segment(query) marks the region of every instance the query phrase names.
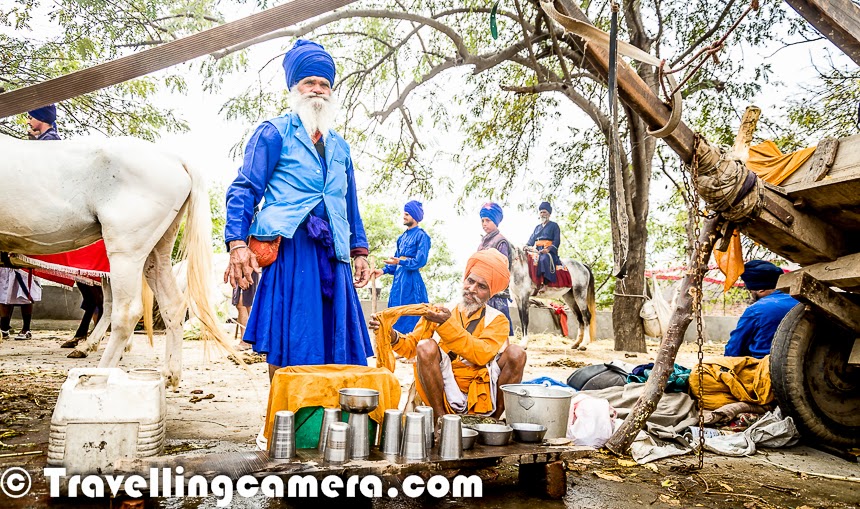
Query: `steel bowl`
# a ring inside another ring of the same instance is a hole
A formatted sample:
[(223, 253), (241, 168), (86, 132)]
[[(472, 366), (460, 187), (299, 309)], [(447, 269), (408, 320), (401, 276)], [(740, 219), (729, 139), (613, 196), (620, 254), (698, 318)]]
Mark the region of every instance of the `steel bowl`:
[(471, 427), (478, 432), (478, 442), (484, 445), (497, 446), (507, 445), (510, 441), (513, 430), (510, 426), (498, 424), (477, 424)]
[(469, 450), (473, 448), (478, 437), (479, 433), (473, 429), (466, 428), (462, 428), (462, 438), (463, 450)]
[(514, 441), (528, 443), (537, 443), (542, 441), (547, 431), (547, 427), (539, 424), (523, 423), (514, 423), (510, 425), (513, 430)]
[(377, 408), (379, 400), (379, 391), (371, 389), (354, 388), (339, 389), (339, 403), (343, 411), (351, 413), (369, 413)]

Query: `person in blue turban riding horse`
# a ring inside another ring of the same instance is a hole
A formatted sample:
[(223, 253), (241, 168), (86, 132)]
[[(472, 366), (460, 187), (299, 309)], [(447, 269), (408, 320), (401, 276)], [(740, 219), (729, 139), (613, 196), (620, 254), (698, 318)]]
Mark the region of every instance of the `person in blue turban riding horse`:
[[(373, 352), (356, 289), (365, 286), (369, 280), (368, 244), (359, 209), (353, 163), (349, 144), (332, 129), (338, 108), (332, 89), (335, 85), (336, 69), (331, 55), (319, 44), (299, 39), (285, 55), (283, 62), (291, 112), (264, 122), (253, 133), (246, 147), (243, 163), (226, 195), (227, 215), (225, 238), (230, 254), (230, 266), (224, 277), (235, 287), (247, 289), (259, 267), (256, 256), (268, 263), (261, 272), (254, 304), (243, 339), (258, 353), (267, 355), (270, 378), (279, 367), (298, 365), (342, 364), (365, 365)], [(255, 214), (255, 207), (262, 201), (262, 208)], [(350, 258), (354, 266), (354, 278), (350, 270)]]
[[(426, 287), (419, 270), (427, 264), (432, 241), (429, 236), (418, 224), (423, 220), (424, 214), (422, 202), (412, 200), (404, 205), (403, 223), (407, 229), (397, 240), (397, 247), (394, 257), (386, 259), (384, 269), (376, 269), (376, 277), (386, 274), (395, 275), (389, 295), (388, 307), (429, 302)], [(403, 333), (411, 333), (420, 318), (416, 316), (401, 316), (392, 328)]]
[(539, 207), (540, 224), (535, 229), (528, 241), (527, 245), (535, 248), (539, 254), (538, 269), (538, 275), (542, 277), (544, 281), (551, 283), (556, 282), (556, 266), (561, 265), (560, 259), (558, 255), (558, 250), (560, 246), (560, 229), (557, 223), (549, 220), (552, 213), (552, 206), (547, 202), (542, 202)]
[(759, 359), (769, 354), (774, 335), (779, 324), (788, 312), (800, 302), (786, 294), (775, 289), (779, 278), (783, 273), (782, 269), (772, 263), (762, 260), (753, 260), (746, 263), (741, 277), (753, 302), (744, 312), (738, 322), (736, 329), (731, 332), (724, 355), (728, 357), (736, 357), (751, 356)]
[[(506, 238), (500, 232), (498, 226), (501, 222), (503, 218), (503, 210), (499, 204), (491, 202), (483, 204), (479, 213), (482, 227), (485, 233), (478, 247), (478, 251), (492, 248), (497, 250), (508, 259), (509, 270), (511, 265), (511, 252), (510, 245)], [(488, 302), (487, 305), (503, 313), (509, 322), (509, 335), (513, 336), (513, 329), (510, 317), (509, 307), (510, 295), (509, 289), (505, 288), (502, 292), (492, 296)]]

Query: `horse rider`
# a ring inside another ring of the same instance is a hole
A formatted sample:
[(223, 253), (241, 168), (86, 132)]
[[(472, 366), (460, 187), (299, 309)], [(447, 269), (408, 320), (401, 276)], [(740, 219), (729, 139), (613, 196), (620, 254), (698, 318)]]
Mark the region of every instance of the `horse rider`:
[(778, 326), (787, 313), (800, 302), (789, 295), (775, 289), (779, 278), (785, 271), (772, 263), (762, 260), (752, 260), (744, 264), (744, 271), (741, 276), (749, 293), (753, 304), (747, 308), (739, 319), (736, 328), (730, 334), (730, 338), (726, 345), (724, 355), (728, 357), (736, 357), (749, 356), (761, 359), (770, 353), (772, 341)]
[[(499, 204), (492, 202), (488, 202), (481, 207), (480, 214), (482, 228), (485, 233), (478, 247), (478, 251), (492, 248), (497, 250), (502, 254), (508, 258), (508, 266), (510, 270), (511, 251), (509, 242), (501, 233), (498, 228), (503, 218), (503, 210)], [(510, 293), (507, 287), (504, 290), (492, 296), (488, 302), (488, 306), (502, 312), (509, 322), (509, 336), (513, 336), (513, 332), (508, 303), (510, 299)]]
[[(226, 194), (227, 213), (225, 236), (230, 255), (229, 283), (247, 290), (259, 265), (246, 240), (260, 241), (260, 254), (267, 250), (277, 255), (274, 261), (262, 269), (254, 303), (243, 338), (258, 353), (267, 355), (270, 379), (279, 367), (298, 365), (342, 364), (365, 365), (373, 352), (356, 289), (367, 285), (371, 272), (367, 261), (368, 243), (359, 210), (353, 164), (348, 143), (332, 129), (337, 111), (337, 101), (332, 91), (335, 81), (335, 64), (331, 56), (317, 43), (301, 39), (284, 55), (283, 64), (292, 112), (266, 121), (259, 125), (248, 142), (241, 168)], [(265, 201), (255, 218), (254, 210), (263, 197)], [(354, 266), (354, 280), (350, 270), (350, 257)]]
[(560, 229), (557, 223), (549, 220), (552, 213), (552, 206), (547, 202), (542, 202), (539, 207), (540, 224), (535, 229), (528, 241), (527, 246), (535, 248), (539, 255), (537, 273), (545, 282), (554, 283), (556, 280), (556, 266), (561, 265), (561, 261), (558, 255), (558, 250), (560, 246)]
[[(490, 415), (498, 419), (504, 411), (504, 400), (500, 386), (521, 382), (526, 361), (525, 351), (517, 345), (508, 344), (509, 321), (501, 312), (487, 306), (488, 300), (508, 286), (509, 278), (508, 259), (493, 248), (475, 252), (466, 263), (461, 301), (452, 307), (435, 307), (420, 318), (414, 330), (406, 335), (391, 330), (391, 343), (394, 351), (406, 358), (416, 357), (416, 388), (422, 400), (432, 407), (436, 416), (452, 413)], [(369, 322), (370, 329), (377, 330), (381, 325), (375, 316)]]
[[(389, 294), (388, 307), (429, 302), (426, 287), (419, 270), (427, 264), (431, 244), (431, 238), (418, 224), (423, 220), (424, 214), (422, 203), (413, 199), (404, 205), (403, 222), (407, 229), (397, 240), (397, 248), (394, 256), (386, 259), (384, 269), (375, 269), (375, 276), (379, 277), (385, 274), (394, 275), (392, 286)], [(419, 316), (401, 316), (393, 327), (400, 332), (409, 332), (413, 330), (418, 321)]]

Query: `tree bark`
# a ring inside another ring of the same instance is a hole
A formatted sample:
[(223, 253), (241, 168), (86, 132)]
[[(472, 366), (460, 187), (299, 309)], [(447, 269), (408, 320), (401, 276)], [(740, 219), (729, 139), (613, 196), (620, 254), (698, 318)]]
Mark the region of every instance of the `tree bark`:
[[(611, 451), (617, 454), (626, 454), (639, 431), (644, 428), (645, 423), (657, 406), (669, 377), (674, 368), (674, 362), (686, 331), (693, 318), (692, 310), (695, 276), (689, 271), (682, 280), (680, 294), (666, 335), (661, 343), (653, 369), (646, 383), (645, 390), (624, 422), (605, 445)], [(707, 268), (707, 262), (719, 237), (719, 229), (723, 220), (719, 217), (706, 221), (699, 235), (699, 261), (704, 260), (699, 265), (698, 277), (702, 278)]]

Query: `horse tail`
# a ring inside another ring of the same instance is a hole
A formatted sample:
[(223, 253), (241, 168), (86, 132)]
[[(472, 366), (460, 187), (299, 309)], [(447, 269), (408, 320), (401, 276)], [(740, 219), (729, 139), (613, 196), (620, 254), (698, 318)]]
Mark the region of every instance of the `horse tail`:
[(154, 294), (151, 288), (148, 284), (145, 277), (143, 277), (142, 286), (143, 320), (144, 329), (149, 340), (150, 346), (153, 346), (154, 322)]
[(234, 352), (225, 333), (219, 324), (212, 299), (212, 258), (211, 217), (209, 197), (203, 176), (187, 163), (182, 163), (192, 181), (191, 191), (186, 202), (186, 214), (185, 227), (180, 248), (180, 260), (186, 260), (186, 274), (187, 282), (185, 300), (190, 311), (201, 323), (201, 339), (214, 341), (230, 353)]
[(589, 274), (589, 278), (587, 292), (587, 306), (589, 317), (589, 342), (594, 342), (596, 339), (596, 306), (595, 283), (594, 275), (590, 267), (586, 266)]

